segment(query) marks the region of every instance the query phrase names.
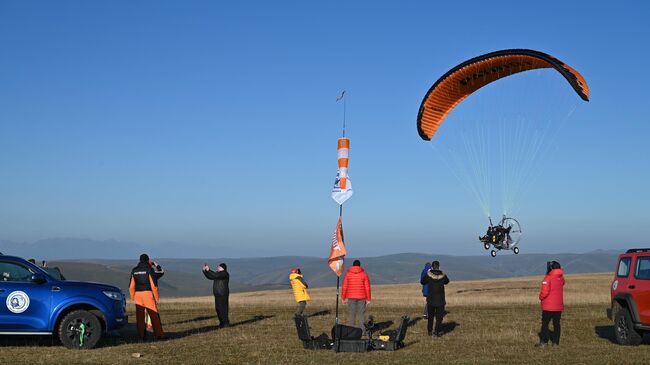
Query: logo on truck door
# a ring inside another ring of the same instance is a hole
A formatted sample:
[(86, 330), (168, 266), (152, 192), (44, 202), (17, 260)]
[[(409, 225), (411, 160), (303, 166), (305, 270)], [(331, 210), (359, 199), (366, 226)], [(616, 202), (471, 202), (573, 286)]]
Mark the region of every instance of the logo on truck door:
[(19, 314), (25, 312), (28, 308), (30, 304), (30, 300), (28, 295), (22, 291), (14, 291), (7, 296), (6, 303), (7, 308), (13, 313)]

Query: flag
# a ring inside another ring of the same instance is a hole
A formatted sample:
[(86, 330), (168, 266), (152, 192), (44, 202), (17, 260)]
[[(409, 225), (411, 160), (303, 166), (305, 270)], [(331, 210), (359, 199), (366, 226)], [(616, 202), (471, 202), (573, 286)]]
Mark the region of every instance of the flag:
[(328, 262), (329, 267), (335, 272), (338, 277), (342, 274), (344, 265), (344, 256), (346, 255), (346, 251), (344, 243), (342, 225), (342, 219), (340, 216), (337, 225), (335, 231), (333, 235), (332, 240)]
[(346, 95), (346, 91), (344, 89), (341, 94), (336, 98), (336, 102), (337, 102), (343, 99)]
[(348, 138), (343, 137), (338, 139), (338, 170), (331, 194), (332, 197), (340, 206), (353, 195), (352, 184), (347, 175), (349, 159), (348, 157), (349, 153), (350, 142)]

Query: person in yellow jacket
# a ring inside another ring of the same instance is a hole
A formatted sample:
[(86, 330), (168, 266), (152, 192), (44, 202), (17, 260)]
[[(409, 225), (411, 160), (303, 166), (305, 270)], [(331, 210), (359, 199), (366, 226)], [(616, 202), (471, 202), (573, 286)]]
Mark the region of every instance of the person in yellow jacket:
[(295, 313), (296, 316), (302, 316), (307, 303), (311, 299), (307, 291), (308, 286), (303, 277), (299, 268), (292, 268), (289, 277), (295, 299), (298, 304), (297, 309)]

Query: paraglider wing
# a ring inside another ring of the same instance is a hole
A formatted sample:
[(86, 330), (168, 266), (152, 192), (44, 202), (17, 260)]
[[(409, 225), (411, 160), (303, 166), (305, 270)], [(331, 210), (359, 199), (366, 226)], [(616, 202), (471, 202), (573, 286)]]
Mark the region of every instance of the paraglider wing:
[(563, 75), (579, 96), (585, 101), (589, 101), (589, 90), (585, 79), (574, 69), (555, 58), (549, 55), (538, 51), (523, 49), (509, 49), (490, 53), (470, 59), (453, 68), (437, 80), (424, 97), (419, 110), (417, 121), (418, 132), (422, 139), (430, 141), (442, 122), (451, 110), (468, 96), (480, 88), (496, 80), (518, 73), (535, 69), (548, 68), (553, 68)]

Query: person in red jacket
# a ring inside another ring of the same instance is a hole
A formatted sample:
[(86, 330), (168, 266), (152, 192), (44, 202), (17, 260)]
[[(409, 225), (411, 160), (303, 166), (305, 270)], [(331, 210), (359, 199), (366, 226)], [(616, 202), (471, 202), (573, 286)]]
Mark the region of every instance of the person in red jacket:
[[(355, 260), (352, 267), (349, 268), (344, 278), (342, 289), (342, 300), (344, 304), (347, 302), (348, 308), (348, 325), (364, 329), (363, 324), (365, 320), (365, 313), (366, 305), (370, 304), (371, 300), (371, 290), (369, 277), (362, 267), (359, 260)], [(355, 325), (358, 319), (359, 325)]]
[[(565, 283), (563, 272), (559, 263), (555, 261), (547, 262), (547, 273), (542, 283), (539, 298), (541, 302), (542, 314), (540, 337), (540, 342), (535, 346), (542, 347), (547, 347), (550, 333), (550, 338), (552, 345), (557, 346), (559, 345), (561, 329), (560, 323), (562, 311), (564, 310), (563, 297), (563, 287)], [(552, 319), (553, 323), (553, 332), (550, 332), (549, 329), (549, 324)]]

